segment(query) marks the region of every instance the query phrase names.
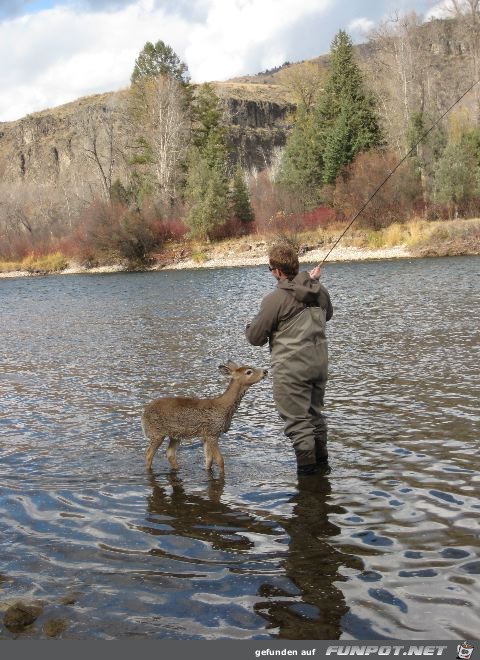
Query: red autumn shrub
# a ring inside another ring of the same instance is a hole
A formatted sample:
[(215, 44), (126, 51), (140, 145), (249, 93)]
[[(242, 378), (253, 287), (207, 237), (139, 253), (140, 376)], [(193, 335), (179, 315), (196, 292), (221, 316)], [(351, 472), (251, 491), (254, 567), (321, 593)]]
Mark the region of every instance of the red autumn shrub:
[[(398, 163), (398, 156), (390, 152), (378, 150), (374, 150), (359, 154), (355, 160), (337, 179), (334, 195), (334, 206), (337, 212), (343, 214), (346, 219), (350, 219), (358, 212)], [(421, 197), (420, 181), (413, 168), (412, 161), (408, 160), (403, 163), (380, 189), (359, 216), (358, 225), (374, 229), (384, 227), (394, 222), (403, 222), (414, 214), (415, 205)]]

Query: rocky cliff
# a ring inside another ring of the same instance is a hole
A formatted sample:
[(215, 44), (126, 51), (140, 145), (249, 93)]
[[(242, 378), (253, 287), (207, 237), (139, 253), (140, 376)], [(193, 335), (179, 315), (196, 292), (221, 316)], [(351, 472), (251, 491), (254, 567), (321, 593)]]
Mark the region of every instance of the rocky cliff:
[[(0, 176), (4, 182), (18, 183), (70, 185), (80, 180), (84, 183), (90, 179), (98, 182), (98, 172), (94, 177), (92, 171), (96, 166), (92, 147), (96, 139), (99, 159), (105, 158), (105, 152), (110, 148), (109, 137), (113, 131), (115, 140), (115, 149), (118, 154), (124, 153), (131, 141), (131, 124), (125, 109), (126, 91), (90, 96), (62, 106), (29, 115), (17, 121), (0, 123)], [(278, 86), (216, 83), (216, 89), (225, 106), (225, 120), (228, 125), (233, 157), (247, 167), (264, 168), (270, 161), (274, 149), (285, 144), (291, 114), (294, 106)], [(125, 158), (112, 158), (112, 180), (124, 177), (126, 165)]]

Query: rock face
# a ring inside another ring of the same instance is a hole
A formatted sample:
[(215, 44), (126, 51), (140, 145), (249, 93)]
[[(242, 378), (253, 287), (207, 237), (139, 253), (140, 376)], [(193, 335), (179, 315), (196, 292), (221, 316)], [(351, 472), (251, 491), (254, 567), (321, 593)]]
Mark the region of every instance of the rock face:
[[(130, 141), (131, 126), (126, 109), (126, 91), (83, 98), (60, 107), (32, 114), (13, 122), (0, 123), (0, 176), (3, 181), (12, 183), (49, 184), (71, 187), (81, 180), (83, 184), (91, 179), (92, 185), (98, 185), (98, 165), (91, 151), (95, 137), (99, 148), (99, 157), (104, 159), (109, 146), (108, 141), (109, 131), (113, 130), (118, 154), (125, 153)], [(275, 149), (284, 145), (289, 127), (289, 116), (294, 108), (292, 104), (275, 100), (228, 97), (228, 91), (221, 90), (232, 150), (232, 159), (240, 161), (244, 167), (262, 169), (269, 164)], [(124, 157), (112, 158), (112, 180), (125, 178), (127, 165)]]
[[(120, 129), (123, 117), (121, 111), (124, 92), (86, 97), (60, 107), (32, 114), (14, 122), (0, 123), (0, 176), (4, 182), (40, 185), (44, 184), (71, 185), (77, 180), (88, 181), (95, 165), (88, 156), (86, 150), (90, 145), (97, 125), (100, 142), (105, 142), (102, 121), (111, 107), (119, 108), (112, 114), (123, 146), (126, 138), (125, 131)], [(115, 174), (121, 176), (122, 166), (120, 159), (115, 168)], [(101, 152), (105, 145), (101, 144)]]
[(253, 167), (261, 170), (270, 164), (277, 149), (281, 148), (285, 145), (288, 133), (292, 125), (292, 118), (295, 107), (292, 103), (267, 100), (258, 100), (227, 97), (224, 101), (229, 129), (229, 140), (232, 148), (233, 160), (240, 163), (249, 170)]

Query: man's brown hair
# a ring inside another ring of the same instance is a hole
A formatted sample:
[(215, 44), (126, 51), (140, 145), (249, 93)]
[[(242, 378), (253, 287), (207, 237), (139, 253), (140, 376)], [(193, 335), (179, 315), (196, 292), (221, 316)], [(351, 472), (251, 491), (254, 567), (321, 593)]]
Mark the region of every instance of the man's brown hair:
[(297, 275), (299, 271), (299, 263), (297, 251), (293, 246), (287, 243), (277, 243), (271, 247), (268, 254), (270, 267), (273, 268), (277, 268), (283, 272), (290, 280)]

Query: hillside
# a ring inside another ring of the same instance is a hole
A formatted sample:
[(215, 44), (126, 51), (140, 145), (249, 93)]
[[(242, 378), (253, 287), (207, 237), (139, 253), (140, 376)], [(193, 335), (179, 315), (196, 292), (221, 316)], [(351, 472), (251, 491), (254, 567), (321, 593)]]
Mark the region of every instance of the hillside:
[[(204, 153), (192, 151), (192, 121), (196, 122), (193, 140), (209, 125), (186, 109), (184, 91), (172, 80), (149, 79), (148, 86), (94, 95), (26, 116), (18, 121), (0, 123), (0, 256), (6, 264), (27, 259), (28, 268), (39, 268), (37, 258), (53, 256), (52, 269), (60, 268), (68, 257), (90, 265), (121, 260), (145, 264), (165, 244), (182, 241), (187, 234), (216, 242), (228, 236), (302, 230), (311, 227), (319, 231), (319, 218), (300, 212), (318, 205), (334, 207), (337, 218), (347, 217), (362, 204), (369, 191), (411, 146), (412, 135), (429, 127), (480, 75), (480, 35), (461, 20), (432, 21), (421, 26), (413, 15), (382, 28), (368, 43), (349, 48), (349, 62), (363, 71), (365, 85), (377, 100), (375, 124), (386, 149), (358, 152), (347, 177), (339, 176), (330, 190), (316, 179), (302, 191), (279, 185), (274, 175), (295, 118), (296, 102), (312, 109), (323, 89), (329, 66), (328, 54), (304, 62), (290, 63), (256, 74), (212, 83), (224, 108), (218, 113), (216, 96), (203, 89), (202, 104), (209, 96), (216, 123), (221, 115), (230, 149), (225, 151), (222, 130), (215, 129), (222, 140), (221, 150), (232, 166), (238, 163), (250, 173), (242, 194), (242, 175), (228, 182), (226, 160), (222, 160), (223, 182), (217, 177)], [(421, 217), (426, 219), (478, 217), (477, 167), (480, 155), (475, 143), (480, 112), (480, 85), (476, 86), (421, 146), (404, 174), (398, 174), (369, 207), (370, 216), (362, 219), (375, 230)], [(445, 254), (478, 252), (477, 224), (464, 240), (450, 238)], [(307, 153), (316, 140), (308, 134), (301, 151), (316, 166), (324, 156), (317, 152)], [(465, 189), (460, 199), (451, 188), (460, 175)], [(244, 201), (251, 206), (248, 218), (241, 215)], [(311, 124), (320, 134), (324, 127), (316, 124), (318, 112)], [(459, 143), (464, 137), (471, 141), (466, 146)], [(193, 94), (200, 93), (200, 87), (192, 86)], [(167, 123), (164, 108), (171, 114)]]
[[(73, 185), (80, 178), (88, 181), (91, 164), (85, 153), (86, 131), (92, 132), (95, 122), (100, 128), (107, 109), (114, 108), (114, 128), (120, 152), (125, 150), (131, 136), (131, 125), (125, 108), (127, 91), (123, 90), (84, 97), (64, 105), (31, 114), (17, 121), (0, 123), (0, 172), (3, 182), (15, 183)], [(285, 144), (293, 105), (286, 90), (279, 85), (265, 85), (260, 88), (255, 85), (227, 82), (213, 84), (224, 103), (226, 120), (230, 128), (230, 138), (235, 156), (246, 166), (262, 169), (269, 160), (274, 149)], [(122, 179), (125, 173), (125, 165), (120, 158), (116, 160), (113, 177)]]
[[(124, 109), (126, 90), (84, 97), (62, 106), (34, 113), (16, 121), (0, 123), (0, 174), (4, 182), (21, 183), (71, 185), (79, 178), (88, 179), (91, 163), (85, 157), (85, 136), (81, 129), (87, 118), (100, 122), (106, 109), (114, 105), (120, 151), (129, 139), (129, 128)], [(261, 169), (269, 163), (275, 148), (284, 146), (291, 125), (295, 99), (293, 93), (283, 84), (285, 71), (293, 72), (301, 63), (292, 63), (280, 66), (274, 70), (213, 83), (225, 106), (225, 121), (229, 126), (234, 158), (245, 166)], [(468, 63), (470, 46), (456, 21), (436, 20), (425, 24), (416, 30), (415, 55), (417, 68), (423, 72), (422, 91), (424, 98), (420, 101), (436, 116), (471, 84), (472, 76)], [(394, 128), (388, 126), (396, 109), (390, 88), (392, 72), (384, 67), (388, 55), (379, 41), (355, 46), (358, 60), (386, 112), (384, 118), (394, 143), (398, 143), (405, 128), (400, 121)], [(328, 55), (322, 55), (309, 61), (325, 71), (328, 66)], [(475, 109), (475, 96), (470, 94), (463, 103), (472, 113)], [(116, 160), (114, 177), (122, 178), (124, 173), (121, 159)]]

